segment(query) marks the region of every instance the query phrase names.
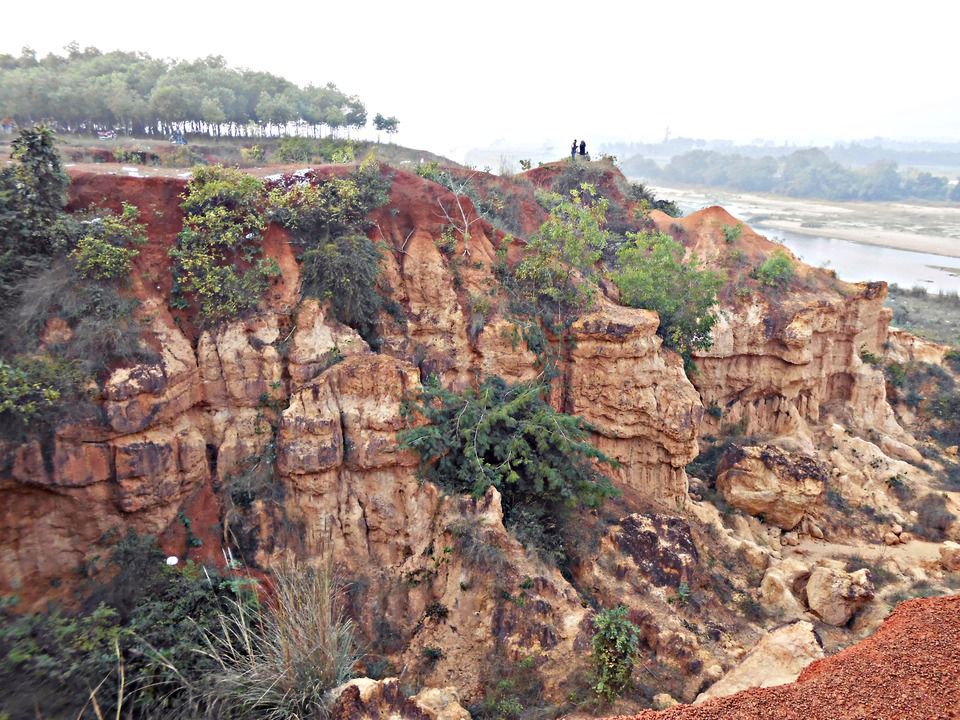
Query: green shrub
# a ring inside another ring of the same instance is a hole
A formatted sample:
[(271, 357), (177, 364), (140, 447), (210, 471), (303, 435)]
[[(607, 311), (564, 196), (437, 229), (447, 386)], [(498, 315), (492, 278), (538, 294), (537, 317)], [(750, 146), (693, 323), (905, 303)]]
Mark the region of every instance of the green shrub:
[(0, 307), (11, 302), (16, 293), (15, 287), (26, 277), (46, 267), (46, 261), (59, 250), (61, 231), (60, 222), (66, 202), (66, 191), (68, 180), (55, 147), (53, 131), (42, 126), (22, 130), (12, 144), (11, 163), (0, 168)]
[(277, 155), (280, 160), (284, 162), (309, 162), (316, 152), (316, 144), (307, 138), (297, 137), (285, 137), (280, 139), (277, 145)]
[(724, 224), (722, 228), (724, 239), (727, 244), (733, 244), (739, 239), (742, 233), (743, 227), (742, 223), (738, 223), (734, 226), (731, 226)]
[(92, 278), (98, 280), (113, 280), (123, 278), (129, 275), (132, 261), (139, 253), (133, 246), (146, 244), (146, 227), (138, 222), (140, 213), (136, 206), (123, 202), (121, 214), (117, 215), (109, 211), (102, 211), (95, 217), (87, 221), (89, 231), (79, 239), (70, 255), (79, 275), (84, 278)]
[(776, 250), (759, 266), (753, 271), (752, 276), (766, 286), (785, 288), (794, 277), (795, 271), (793, 260), (782, 250)]
[(8, 362), (0, 357), (0, 438), (19, 440), (52, 427), (64, 414), (61, 410), (63, 406), (77, 403), (82, 394), (83, 373), (74, 363), (47, 356), (19, 357)]
[(241, 157), (245, 162), (252, 163), (261, 163), (265, 161), (266, 157), (266, 151), (259, 145), (254, 145), (248, 148), (241, 148), (240, 151)]
[(269, 199), (272, 218), (291, 230), (302, 249), (303, 294), (329, 302), (337, 319), (355, 329), (375, 349), (379, 344), (377, 329), (383, 298), (378, 290), (381, 249), (362, 232), (368, 225), (367, 216), (371, 211), (387, 202), (391, 178), (383, 175), (376, 160), (368, 159), (346, 178), (331, 177), (314, 182), (296, 184), (288, 188), (277, 186), (269, 192)]
[(639, 640), (639, 629), (628, 619), (626, 606), (620, 605), (616, 607), (600, 611), (593, 620), (595, 632), (592, 642), (592, 661), (595, 675), (593, 689), (596, 694), (608, 701), (613, 701), (626, 689), (630, 682), (634, 663), (638, 652)]
[(693, 349), (708, 349), (712, 343), (711, 331), (717, 319), (712, 309), (717, 305), (717, 294), (725, 279), (718, 273), (702, 268), (695, 254), (684, 263), (684, 247), (662, 232), (627, 234), (633, 243), (622, 248), (618, 255), (618, 269), (613, 278), (621, 292), (621, 300), (624, 304), (656, 311), (660, 317), (658, 332), (666, 345), (680, 353), (689, 365)]
[[(199, 685), (205, 676), (217, 668), (198, 651), (202, 646), (204, 633), (215, 629), (223, 601), (251, 600), (234, 577), (228, 579), (189, 563), (176, 568), (169, 568), (152, 538), (130, 536), (113, 548), (111, 564), (113, 576), (82, 604), (86, 609), (78, 614), (67, 614), (60, 610), (15, 616), (9, 609), (0, 609), (0, 706), (14, 717), (61, 717), (93, 719), (96, 713), (90, 704), (81, 715), (81, 708), (96, 687), (96, 701), (103, 716), (186, 718), (206, 717), (210, 707), (187, 685)], [(123, 662), (125, 694), (119, 694), (119, 662)]]
[(184, 308), (196, 304), (203, 321), (216, 322), (235, 317), (257, 306), (271, 279), (281, 274), (275, 259), (262, 257), (262, 232), (265, 226), (263, 207), (266, 197), (262, 181), (239, 171), (214, 166), (196, 168), (184, 194), (181, 206), (185, 212), (184, 228), (178, 237), (176, 246), (168, 252), (173, 259), (174, 287), (173, 307)]
[(598, 197), (595, 188), (587, 183), (569, 192), (569, 198), (561, 201), (552, 207), (548, 218), (527, 244), (527, 254), (516, 266), (513, 273), (529, 303), (541, 309), (541, 317), (556, 329), (566, 328), (592, 301), (596, 289), (591, 283), (574, 280), (577, 273), (587, 280), (594, 275), (596, 264), (600, 259), (610, 237), (604, 228), (608, 201)]
[(303, 293), (329, 302), (336, 318), (341, 322), (357, 330), (359, 334), (373, 346), (377, 346), (377, 326), (382, 300), (376, 289), (380, 270), (381, 253), (377, 246), (363, 234), (341, 235), (329, 241), (306, 250), (303, 255)]
[(521, 513), (531, 514), (552, 536), (572, 509), (582, 505), (596, 507), (615, 492), (609, 480), (595, 468), (594, 461), (611, 464), (608, 458), (588, 442), (589, 426), (580, 418), (556, 412), (545, 399), (546, 389), (538, 384), (509, 384), (497, 376), (486, 378), (479, 388), (456, 393), (443, 389), (438, 382), (428, 383), (408, 412), (424, 417), (428, 424), (401, 432), (401, 445), (419, 452), (421, 476), (449, 491), (480, 497), (492, 485), (500, 491), (508, 524)]

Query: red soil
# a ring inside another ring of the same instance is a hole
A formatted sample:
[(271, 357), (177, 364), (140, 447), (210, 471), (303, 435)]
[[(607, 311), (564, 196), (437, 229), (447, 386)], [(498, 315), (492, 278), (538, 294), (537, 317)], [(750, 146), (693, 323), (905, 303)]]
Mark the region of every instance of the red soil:
[(914, 600), (901, 604), (871, 637), (835, 655), (811, 664), (794, 683), (776, 687), (750, 690), (695, 706), (678, 706), (662, 712), (646, 711), (629, 720), (829, 720), (944, 720), (960, 718), (960, 595)]

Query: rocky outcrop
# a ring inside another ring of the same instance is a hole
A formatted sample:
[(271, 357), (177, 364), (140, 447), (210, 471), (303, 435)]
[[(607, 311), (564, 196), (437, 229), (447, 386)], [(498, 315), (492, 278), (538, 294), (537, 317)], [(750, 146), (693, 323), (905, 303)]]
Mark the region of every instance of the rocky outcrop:
[(729, 504), (747, 513), (763, 517), (765, 521), (789, 531), (798, 525), (809, 508), (815, 504), (822, 493), (827, 479), (826, 474), (815, 458), (801, 453), (788, 453), (775, 446), (767, 445), (762, 447), (734, 447), (725, 454), (717, 470), (716, 487)]
[(655, 333), (659, 321), (654, 313), (617, 306), (604, 301), (601, 307), (578, 320), (572, 329), (574, 343), (567, 382), (567, 411), (581, 416), (594, 427), (597, 446), (622, 465), (614, 473), (621, 484), (648, 496), (666, 500), (683, 500), (686, 495), (686, 478), (683, 467), (697, 455), (697, 433), (703, 409), (696, 392), (684, 374), (680, 357), (661, 350), (661, 340)]
[(737, 666), (697, 698), (696, 703), (733, 694), (749, 688), (763, 688), (786, 684), (795, 681), (805, 667), (814, 661), (824, 657), (823, 649), (811, 623), (803, 621), (787, 625), (765, 635)]

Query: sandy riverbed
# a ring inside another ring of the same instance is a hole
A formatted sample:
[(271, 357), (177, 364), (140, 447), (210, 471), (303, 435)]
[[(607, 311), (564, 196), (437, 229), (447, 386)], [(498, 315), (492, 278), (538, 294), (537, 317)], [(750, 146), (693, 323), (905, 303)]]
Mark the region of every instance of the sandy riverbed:
[(682, 207), (691, 209), (719, 204), (751, 226), (756, 224), (809, 236), (828, 236), (867, 245), (874, 245), (960, 258), (960, 204), (927, 204), (896, 202), (841, 202), (791, 198), (762, 194), (741, 193), (707, 188), (652, 186), (658, 196), (676, 200)]

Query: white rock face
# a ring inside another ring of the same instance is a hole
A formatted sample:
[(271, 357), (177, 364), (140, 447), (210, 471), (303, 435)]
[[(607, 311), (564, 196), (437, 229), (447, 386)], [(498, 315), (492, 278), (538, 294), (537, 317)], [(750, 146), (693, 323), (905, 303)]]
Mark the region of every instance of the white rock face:
[(695, 703), (733, 694), (749, 688), (769, 687), (793, 682), (807, 665), (815, 660), (825, 657), (822, 648), (815, 634), (811, 622), (801, 621), (778, 629), (765, 635), (760, 641), (745, 657), (741, 663), (708, 689), (698, 696)]

